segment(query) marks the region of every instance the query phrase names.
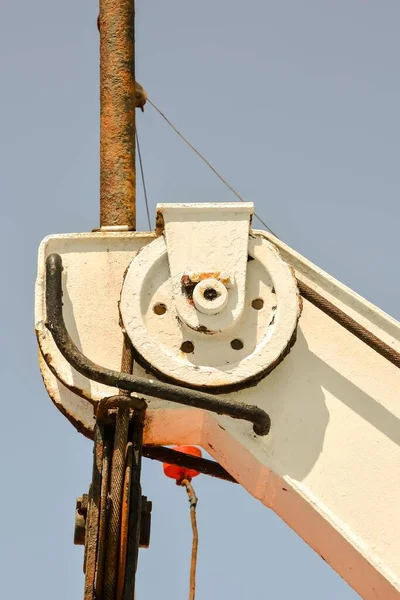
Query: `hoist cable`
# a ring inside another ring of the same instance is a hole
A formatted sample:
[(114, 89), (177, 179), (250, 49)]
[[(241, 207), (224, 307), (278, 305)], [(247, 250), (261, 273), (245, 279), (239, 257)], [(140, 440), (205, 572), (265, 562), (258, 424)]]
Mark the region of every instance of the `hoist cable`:
[[(242, 196), (226, 181), (213, 166), (186, 138), (172, 123), (166, 116), (154, 103), (151, 99), (147, 97), (147, 101), (160, 115), (167, 123), (188, 146), (198, 155), (201, 159), (228, 188), (241, 202), (245, 202)], [(255, 214), (255, 216), (267, 230), (271, 233), (276, 237), (278, 237), (274, 232), (265, 222), (262, 218)]]
[(394, 365), (400, 369), (400, 353), (394, 348), (379, 338), (358, 322), (309, 286), (297, 278), (298, 287), (301, 295), (307, 300), (338, 323), (361, 341)]
[(148, 200), (144, 174), (142, 157), (140, 147), (138, 134), (137, 127), (136, 130), (136, 141), (138, 153), (140, 169), (144, 193), (145, 204), (146, 208), (148, 222), (149, 228), (149, 232), (151, 229), (151, 221), (150, 217)]

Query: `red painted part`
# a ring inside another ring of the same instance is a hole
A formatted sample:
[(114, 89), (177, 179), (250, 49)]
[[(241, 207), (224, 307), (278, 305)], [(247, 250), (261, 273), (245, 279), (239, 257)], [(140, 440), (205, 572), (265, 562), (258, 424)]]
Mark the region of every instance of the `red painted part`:
[[(190, 480), (195, 476), (199, 475), (199, 472), (195, 470), (186, 468), (181, 466), (163, 463), (163, 467), (164, 473), (167, 477), (174, 479), (177, 481), (182, 481), (182, 479), (186, 479)], [(202, 455), (201, 451), (199, 448), (192, 446), (175, 446), (173, 450), (194, 456), (201, 457)]]

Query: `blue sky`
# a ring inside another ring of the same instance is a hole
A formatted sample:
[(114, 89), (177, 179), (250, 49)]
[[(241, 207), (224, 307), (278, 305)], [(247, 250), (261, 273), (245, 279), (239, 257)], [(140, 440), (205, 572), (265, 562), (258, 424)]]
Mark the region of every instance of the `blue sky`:
[[(152, 99), (258, 211), (284, 241), (397, 319), (400, 315), (398, 264), (400, 122), (398, 116), (400, 86), (398, 73), (400, 4), (394, 1), (366, 2), (359, 0), (292, 0), (272, 1), (204, 0), (200, 4), (175, 0), (146, 2), (137, 0), (137, 77)], [(2, 293), (0, 299), (2, 321), (2, 472), (0, 555), (3, 597), (72, 600), (83, 596), (82, 549), (72, 545), (75, 498), (88, 488), (91, 468), (91, 444), (77, 433), (52, 405), (45, 392), (38, 369), (33, 324), (33, 291), (38, 243), (48, 233), (89, 231), (98, 225), (99, 135), (97, 2), (23, 1), (4, 1), (0, 26), (1, 112), (0, 116)], [(350, 600), (359, 597), (279, 519), (239, 487), (203, 477), (196, 479), (200, 536), (197, 598), (256, 598), (324, 600)], [(138, 582), (138, 600), (186, 598), (191, 534), (186, 494), (163, 476), (161, 465), (144, 461), (143, 490), (153, 502), (152, 548), (141, 552)], [(229, 201), (235, 198), (163, 122), (150, 106), (137, 117), (152, 218), (156, 202)], [(142, 184), (138, 183), (138, 228), (146, 229)]]

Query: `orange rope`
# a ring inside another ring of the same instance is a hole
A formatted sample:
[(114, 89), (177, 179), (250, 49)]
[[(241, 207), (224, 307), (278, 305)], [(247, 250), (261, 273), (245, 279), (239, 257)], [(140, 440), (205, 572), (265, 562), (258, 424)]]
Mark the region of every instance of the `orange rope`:
[(195, 600), (196, 571), (198, 546), (198, 532), (196, 516), (196, 508), (198, 499), (197, 498), (192, 485), (189, 479), (184, 479), (178, 484), (185, 487), (187, 492), (190, 506), (190, 513), (193, 537), (192, 546), (189, 591), (189, 600)]

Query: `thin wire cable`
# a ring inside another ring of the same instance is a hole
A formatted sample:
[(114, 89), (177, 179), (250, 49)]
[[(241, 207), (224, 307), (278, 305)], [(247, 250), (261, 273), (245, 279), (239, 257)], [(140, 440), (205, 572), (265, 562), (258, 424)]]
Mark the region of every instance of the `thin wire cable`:
[(191, 521), (193, 537), (192, 546), (189, 591), (189, 600), (195, 600), (196, 571), (198, 546), (198, 532), (196, 516), (196, 509), (198, 500), (189, 479), (184, 479), (178, 483), (186, 488), (190, 506)]
[[(224, 179), (207, 159), (197, 150), (171, 122), (166, 116), (154, 103), (148, 96), (147, 101), (160, 115), (167, 123), (177, 134), (202, 160), (214, 173), (231, 191), (241, 202), (246, 202), (241, 195)], [(268, 226), (262, 218), (255, 214), (255, 216), (267, 230), (279, 239), (272, 229)]]
[(144, 195), (147, 215), (149, 228), (149, 231), (151, 231), (151, 224), (147, 194), (146, 186), (145, 181), (144, 174), (143, 165), (140, 147), (137, 128), (136, 131), (136, 140), (138, 152), (139, 161), (142, 181), (143, 185)]

